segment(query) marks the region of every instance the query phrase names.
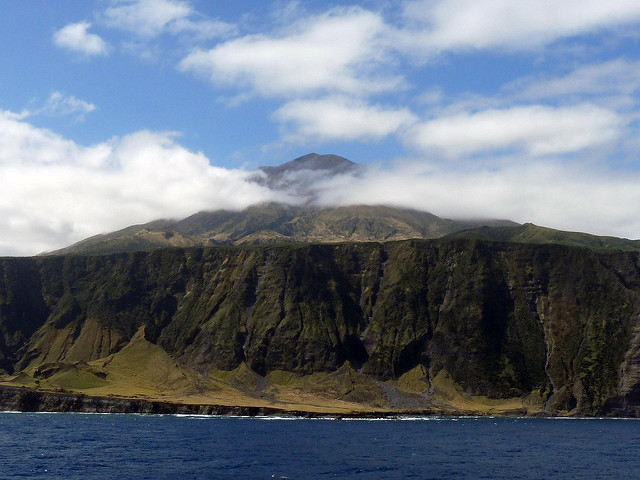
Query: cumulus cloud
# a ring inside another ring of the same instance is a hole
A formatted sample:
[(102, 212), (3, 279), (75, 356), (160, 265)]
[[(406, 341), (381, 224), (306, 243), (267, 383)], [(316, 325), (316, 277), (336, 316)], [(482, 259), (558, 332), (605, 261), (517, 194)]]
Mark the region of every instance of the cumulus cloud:
[(46, 129), (37, 129), (25, 121), (21, 121), (24, 115), (17, 115), (0, 110), (0, 166), (43, 164), (50, 164), (65, 158), (77, 158), (80, 148), (73, 142), (63, 138)]
[[(284, 9), (288, 22), (267, 33), (247, 35), (220, 43), (210, 49), (196, 48), (179, 63), (179, 70), (204, 76), (217, 86), (230, 88), (234, 104), (255, 96), (283, 98), (288, 101), (273, 113), (272, 118), (286, 126), (282, 130), (285, 141), (368, 140), (399, 134), (408, 144), (423, 149), (437, 149), (454, 156), (479, 151), (516, 150), (537, 155), (575, 152), (619, 138), (626, 121), (619, 112), (632, 99), (620, 96), (621, 92), (629, 96), (637, 90), (639, 69), (634, 63), (621, 60), (580, 68), (562, 78), (529, 78), (506, 86), (496, 97), (471, 98), (469, 106), (460, 113), (435, 119), (435, 103), (444, 103), (444, 96), (437, 86), (413, 97), (423, 105), (431, 105), (427, 120), (406, 134), (407, 126), (418, 121), (408, 107), (397, 106), (384, 108), (377, 105), (376, 97), (412, 88), (399, 66), (406, 67), (407, 57), (418, 53), (424, 57), (473, 49), (498, 50), (532, 50), (542, 48), (557, 40), (640, 22), (640, 3), (616, 0), (606, 4), (593, 0), (569, 0), (560, 3), (550, 0), (521, 1), (501, 0), (410, 0), (400, 7), (401, 15), (395, 16), (358, 7), (338, 7), (313, 16), (303, 16), (296, 1)], [(617, 97), (607, 102), (583, 97), (613, 92), (619, 86)], [(553, 99), (554, 106), (521, 106), (517, 104)], [(335, 99), (349, 97), (350, 101)]]
[(91, 23), (85, 22), (70, 24), (62, 28), (54, 33), (53, 38), (54, 42), (57, 46), (88, 55), (106, 55), (108, 52), (108, 46), (104, 40), (99, 36), (88, 32), (88, 30), (91, 26)]
[(552, 159), (542, 163), (512, 162), (504, 168), (496, 169), (480, 165), (464, 169), (452, 169), (420, 157), (414, 162), (402, 162), (397, 168), (359, 170), (355, 175), (347, 173), (331, 178), (321, 174), (315, 176), (307, 191), (299, 192), (294, 181), (289, 192), (278, 192), (248, 181), (256, 172), (214, 167), (205, 155), (186, 149), (177, 142), (174, 134), (142, 131), (89, 146), (83, 146), (45, 129), (35, 127), (11, 112), (0, 111), (0, 175), (3, 187), (0, 191), (0, 254), (28, 255), (65, 246), (92, 235), (159, 218), (182, 218), (201, 210), (240, 209), (257, 202), (276, 201), (303, 203), (311, 196), (321, 206), (360, 204), (385, 204), (424, 210), (449, 218), (490, 217), (532, 222), (551, 227), (635, 238), (640, 237), (640, 217), (636, 214), (640, 200), (640, 172), (622, 171), (593, 164), (589, 168)]
[(254, 183), (245, 182), (251, 172), (214, 167), (203, 154), (192, 152), (177, 144), (171, 134), (142, 131), (87, 147), (79, 145), (48, 130), (35, 127), (8, 112), (0, 111), (0, 175), (3, 187), (0, 191), (0, 252), (7, 254), (32, 254), (70, 244), (88, 236), (159, 218), (181, 218), (200, 210), (222, 208), (239, 209), (260, 201), (288, 199), (287, 195), (275, 193)]
[(391, 76), (379, 70), (384, 50), (379, 43), (387, 27), (380, 15), (356, 7), (335, 9), (321, 15), (298, 21), (278, 35), (251, 35), (228, 41), (208, 50), (196, 49), (181, 61), (180, 70), (202, 74), (218, 85), (240, 87), (260, 95), (287, 97), (328, 92), (363, 95), (400, 88), (404, 81), (398, 76)]
[(393, 169), (371, 169), (367, 172), (324, 180), (316, 185), (319, 205), (328, 206), (363, 204), (382, 204), (428, 211), (444, 218), (491, 218), (508, 219), (519, 222), (532, 222), (543, 226), (602, 235), (611, 235), (636, 239), (640, 238), (640, 217), (637, 212), (640, 201), (640, 172), (621, 172), (600, 166), (585, 167), (580, 165), (551, 162), (526, 165), (513, 165), (499, 170), (484, 168), (470, 170), (454, 170), (425, 165), (424, 158), (417, 163), (421, 168), (412, 168), (408, 163)]
[[(217, 87), (228, 87), (236, 98), (267, 97), (281, 100), (271, 117), (280, 124), (283, 137), (290, 142), (375, 141), (395, 135), (418, 152), (412, 168), (402, 167), (325, 179), (320, 173), (307, 182), (321, 205), (386, 204), (421, 209), (446, 217), (496, 217), (594, 233), (639, 237), (640, 174), (631, 168), (620, 169), (587, 163), (586, 156), (594, 148), (611, 147), (616, 157), (633, 150), (626, 147), (637, 127), (637, 93), (640, 88), (640, 63), (623, 59), (579, 66), (554, 78), (550, 72), (514, 81), (488, 95), (465, 94), (451, 100), (437, 85), (413, 94), (414, 108), (425, 109), (421, 119), (406, 106), (407, 59), (478, 50), (505, 52), (541, 50), (559, 40), (606, 31), (640, 22), (640, 3), (631, 1), (553, 0), (407, 0), (401, 15), (392, 9), (376, 12), (357, 7), (338, 7), (307, 17), (296, 1), (286, 4), (269, 30), (194, 49), (178, 64), (181, 71), (203, 75)], [(90, 235), (161, 217), (183, 217), (202, 209), (239, 208), (261, 201), (305, 202), (298, 192), (278, 193), (245, 181), (254, 173), (213, 167), (204, 155), (183, 148), (172, 134), (143, 131), (86, 147), (24, 121), (34, 112), (0, 112), (0, 232), (0, 252), (26, 255), (62, 246)], [(198, 40), (238, 34), (235, 26), (199, 15), (186, 0), (112, 0), (99, 20), (102, 25), (132, 32), (143, 48), (159, 35), (188, 35)], [(107, 54), (108, 46), (99, 36), (89, 33), (91, 23), (70, 24), (53, 34), (56, 45), (89, 55)], [(56, 91), (38, 113), (83, 115), (95, 109), (94, 105)], [(459, 162), (439, 162), (445, 156)], [(301, 181), (297, 174), (286, 181)]]
[(288, 125), (290, 128), (284, 138), (293, 142), (303, 142), (307, 140), (323, 141), (328, 140), (379, 140), (389, 135), (393, 134), (417, 121), (417, 117), (405, 108), (385, 108), (343, 98), (326, 98), (315, 100), (297, 100), (289, 102), (277, 110), (273, 115), (275, 119)]
[(417, 49), (429, 54), (464, 49), (488, 49), (497, 48), (510, 50), (519, 49), (529, 50), (541, 47), (559, 39), (635, 23), (640, 20), (640, 4), (634, 1), (614, 0), (607, 2), (596, 0), (529, 0), (523, 1), (501, 0), (487, 0), (480, 2), (476, 0), (416, 0), (408, 3), (405, 8), (404, 15), (410, 26), (400, 32), (404, 47)]
[(564, 107), (554, 107), (541, 105), (523, 106), (516, 106), (504, 109), (492, 109), (471, 113), (464, 112), (433, 119), (415, 126), (407, 137), (407, 142), (420, 149), (441, 151), (450, 156), (457, 156), (483, 152), (514, 150), (535, 156), (572, 153), (609, 142), (618, 138), (625, 124), (625, 119), (615, 112), (589, 104)]
[(113, 5), (107, 8), (104, 14), (107, 25), (132, 32), (141, 37), (155, 37), (166, 32), (174, 34), (185, 33), (190, 33), (201, 39), (211, 38), (226, 35), (235, 31), (235, 27), (225, 22), (205, 18), (197, 14), (189, 2), (177, 0), (115, 0)]

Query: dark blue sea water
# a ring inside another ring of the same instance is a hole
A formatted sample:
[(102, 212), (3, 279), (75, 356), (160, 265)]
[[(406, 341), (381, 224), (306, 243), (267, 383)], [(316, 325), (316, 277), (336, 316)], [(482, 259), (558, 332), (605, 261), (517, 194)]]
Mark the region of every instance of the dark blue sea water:
[(363, 479), (640, 479), (640, 420), (588, 420), (455, 418), (371, 421), (189, 417), (162, 416), (0, 413), (0, 478), (5, 479), (225, 479), (314, 479), (318, 478)]

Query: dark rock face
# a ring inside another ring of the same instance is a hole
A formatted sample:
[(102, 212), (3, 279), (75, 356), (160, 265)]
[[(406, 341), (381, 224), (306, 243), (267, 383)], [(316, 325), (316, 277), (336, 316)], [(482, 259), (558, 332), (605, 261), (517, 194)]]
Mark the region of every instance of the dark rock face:
[[(130, 399), (114, 397), (92, 397), (79, 394), (35, 391), (30, 389), (4, 386), (0, 386), (0, 408), (4, 411), (39, 412), (115, 413), (129, 413), (152, 414), (223, 415), (246, 416), (284, 415), (314, 417), (323, 415), (294, 411), (285, 411), (276, 408), (262, 407), (232, 406), (200, 404), (180, 404), (169, 402), (153, 401), (141, 399)], [(359, 416), (375, 416), (365, 412)]]
[[(273, 407), (243, 406), (234, 406), (211, 404), (189, 404), (114, 397), (97, 397), (71, 393), (45, 392), (23, 388), (7, 386), (0, 386), (0, 410), (5, 411), (36, 412), (111, 413), (133, 413), (155, 415), (177, 415), (254, 416), (281, 416), (315, 418), (378, 418), (383, 417), (396, 418), (395, 412), (363, 411), (337, 414), (331, 414)], [(420, 416), (442, 414), (440, 412), (429, 409), (403, 411), (403, 415), (413, 415)]]
[[(0, 367), (9, 372), (18, 371), (40, 358), (63, 362), (89, 321), (100, 326), (94, 342), (100, 352), (83, 351), (87, 361), (120, 349), (143, 324), (147, 339), (163, 348), (183, 364), (204, 372), (211, 368), (231, 369), (244, 362), (261, 375), (277, 369), (305, 374), (336, 370), (347, 361), (378, 379), (396, 378), (420, 364), (432, 379), (443, 369), (470, 394), (501, 398), (524, 396), (535, 391), (545, 400), (548, 413), (607, 414), (632, 415), (640, 410), (640, 269), (638, 253), (599, 253), (585, 249), (557, 246), (504, 244), (469, 240), (418, 240), (383, 244), (369, 243), (267, 248), (207, 248), (159, 250), (155, 252), (86, 257), (48, 257), (28, 259), (0, 259)], [(65, 344), (46, 340), (64, 329), (73, 332)], [(120, 341), (104, 343), (105, 332)]]

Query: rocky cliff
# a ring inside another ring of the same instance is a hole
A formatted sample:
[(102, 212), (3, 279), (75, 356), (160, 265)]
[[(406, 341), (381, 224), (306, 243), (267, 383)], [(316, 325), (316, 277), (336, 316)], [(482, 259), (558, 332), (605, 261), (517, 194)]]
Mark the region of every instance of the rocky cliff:
[[(102, 392), (118, 378), (139, 378), (139, 385), (165, 385), (185, 395), (203, 393), (197, 382), (233, 382), (241, 371), (257, 390), (273, 395), (284, 392), (275, 379), (287, 374), (299, 379), (316, 379), (304, 394), (333, 395), (336, 399), (391, 409), (404, 405), (449, 408), (455, 411), (475, 410), (468, 405), (514, 401), (518, 409), (529, 413), (638, 415), (640, 411), (640, 264), (637, 252), (602, 252), (562, 246), (498, 243), (473, 240), (416, 240), (398, 242), (242, 248), (230, 247), (157, 250), (151, 253), (0, 259), (0, 363), (6, 383), (35, 382), (35, 388), (46, 383), (76, 390)], [(328, 378), (340, 378), (342, 383), (326, 383)], [(218, 383), (206, 391), (227, 388)], [(262, 388), (271, 379), (270, 389)]]

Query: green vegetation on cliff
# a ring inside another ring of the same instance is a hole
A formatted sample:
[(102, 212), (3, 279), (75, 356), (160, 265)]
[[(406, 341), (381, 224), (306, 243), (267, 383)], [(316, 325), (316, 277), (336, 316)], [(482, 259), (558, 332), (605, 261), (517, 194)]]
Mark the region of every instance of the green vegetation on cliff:
[(607, 236), (600, 236), (577, 232), (563, 231), (539, 226), (529, 223), (520, 225), (486, 226), (474, 228), (453, 233), (446, 236), (447, 239), (468, 239), (533, 244), (553, 244), (588, 248), (600, 251), (620, 250), (625, 251), (640, 251), (640, 241)]
[(309, 409), (352, 408), (404, 409), (435, 408), (454, 411), (596, 414), (600, 413), (639, 414), (640, 381), (640, 266), (637, 252), (604, 253), (566, 246), (501, 243), (462, 239), (241, 248), (235, 247), (172, 249), (107, 255), (0, 259), (0, 358), (5, 382), (107, 394), (161, 396), (170, 394), (182, 401), (214, 401), (257, 405), (286, 404)]

